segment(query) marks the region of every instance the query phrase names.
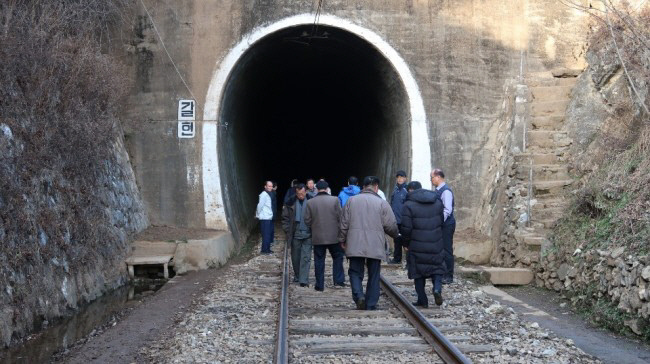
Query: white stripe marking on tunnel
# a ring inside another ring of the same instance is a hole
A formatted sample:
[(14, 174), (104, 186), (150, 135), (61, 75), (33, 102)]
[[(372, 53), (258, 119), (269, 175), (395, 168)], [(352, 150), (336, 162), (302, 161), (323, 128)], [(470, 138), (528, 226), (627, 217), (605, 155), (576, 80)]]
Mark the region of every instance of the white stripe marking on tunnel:
[[(426, 116), (422, 97), (417, 83), (405, 61), (392, 46), (379, 35), (368, 29), (336, 16), (323, 14), (319, 19), (319, 24), (338, 28), (349, 31), (371, 44), (391, 62), (402, 81), (410, 103), (411, 123), (411, 179), (421, 181), (426, 187), (431, 167), (431, 154)], [(223, 94), (228, 78), (241, 56), (258, 41), (268, 35), (285, 28), (296, 26), (313, 24), (313, 14), (301, 14), (286, 18), (269, 25), (256, 28), (235, 45), (221, 62), (217, 62), (217, 69), (211, 80), (204, 107), (204, 120), (217, 120)], [(218, 163), (217, 126), (214, 122), (204, 122), (202, 129), (202, 158), (205, 222), (207, 228), (228, 230), (227, 218), (224, 207)]]

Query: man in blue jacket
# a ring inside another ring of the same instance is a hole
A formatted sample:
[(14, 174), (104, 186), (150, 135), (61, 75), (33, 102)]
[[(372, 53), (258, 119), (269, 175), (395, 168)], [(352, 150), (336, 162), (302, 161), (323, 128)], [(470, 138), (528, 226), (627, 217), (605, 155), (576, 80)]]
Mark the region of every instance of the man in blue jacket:
[[(401, 228), (401, 216), (402, 208), (408, 192), (406, 189), (406, 183), (407, 179), (406, 172), (400, 169), (396, 174), (396, 184), (391, 197), (390, 204), (394, 214), (398, 228)], [(394, 239), (394, 248), (393, 259), (388, 263), (393, 264), (401, 264), (402, 254), (402, 242), (400, 237)]]
[(342, 207), (344, 207), (348, 199), (353, 196), (360, 194), (360, 189), (357, 184), (358, 180), (356, 176), (351, 176), (348, 180), (348, 186), (342, 189), (338, 196), (340, 202)]

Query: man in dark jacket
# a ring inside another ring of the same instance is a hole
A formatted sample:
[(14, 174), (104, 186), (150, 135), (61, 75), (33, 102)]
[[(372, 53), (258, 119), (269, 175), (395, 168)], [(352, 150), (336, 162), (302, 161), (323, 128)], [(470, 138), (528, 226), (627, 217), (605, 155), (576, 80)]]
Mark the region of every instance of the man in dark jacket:
[(350, 176), (348, 180), (348, 186), (342, 189), (338, 196), (342, 208), (345, 205), (347, 201), (350, 197), (360, 194), (360, 188), (357, 186), (358, 180), (356, 176)]
[(414, 279), (415, 288), (418, 296), (418, 301), (412, 304), (416, 306), (428, 307), (428, 300), (425, 290), (426, 278), (432, 278), (435, 304), (442, 305), (442, 277), (446, 273), (445, 254), (442, 229), (444, 220), (443, 209), (443, 204), (439, 197), (438, 192), (425, 189), (422, 189), (421, 182), (413, 181), (407, 185), (408, 194), (401, 212), (402, 223), (400, 229), (404, 246), (408, 251), (407, 261), (409, 279)]
[(285, 194), (283, 200), (283, 205), (287, 205), (288, 202), (295, 197), (295, 187), (298, 183), (298, 179), (292, 179), (291, 183), (289, 188)]
[(312, 246), (311, 237), (311, 229), (305, 223), (304, 217), (306, 210), (306, 188), (304, 184), (299, 184), (295, 186), (295, 196), (288, 201), (283, 208), (282, 217), (282, 225), (287, 237), (287, 242), (291, 248), (291, 259), (294, 272), (294, 282), (299, 282), (301, 287), (308, 287), (308, 282), (311, 259)]
[[(369, 176), (364, 178), (364, 189), (359, 195), (351, 197), (344, 206), (341, 216), (338, 241), (344, 245), (346, 255), (349, 259), (349, 276), (353, 299), (359, 309), (375, 310), (379, 299), (379, 288), (381, 260), (385, 258), (385, 233), (394, 238), (399, 235), (394, 215), (389, 204), (378, 196), (379, 180), (376, 176)], [(364, 264), (368, 270), (368, 278), (365, 295), (363, 291), (362, 283), (364, 275)]]
[(307, 206), (305, 214), (305, 223), (311, 228), (312, 234), (312, 240), (314, 255), (315, 277), (315, 290), (320, 291), (324, 290), (325, 257), (328, 249), (333, 261), (333, 282), (335, 286), (344, 287), (345, 278), (343, 268), (344, 251), (338, 242), (339, 222), (341, 209), (338, 198), (327, 194), (328, 183), (324, 179), (315, 184), (318, 194), (307, 202)]
[[(408, 193), (405, 188), (407, 179), (406, 172), (400, 169), (396, 174), (396, 186), (395, 186), (391, 197), (390, 204), (396, 220), (398, 227), (401, 225), (401, 215), (402, 207)], [(400, 238), (396, 238), (394, 241), (394, 246), (393, 259), (388, 263), (393, 264), (400, 264), (402, 259), (402, 244)]]

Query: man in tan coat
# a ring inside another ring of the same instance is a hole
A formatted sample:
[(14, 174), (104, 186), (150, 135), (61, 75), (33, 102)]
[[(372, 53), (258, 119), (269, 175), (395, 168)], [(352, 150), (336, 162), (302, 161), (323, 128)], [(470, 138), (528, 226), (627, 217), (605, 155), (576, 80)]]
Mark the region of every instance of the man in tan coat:
[(325, 260), (327, 249), (329, 251), (333, 261), (333, 282), (336, 287), (344, 287), (345, 281), (343, 266), (344, 253), (338, 241), (338, 232), (341, 208), (337, 197), (331, 196), (327, 193), (328, 185), (326, 181), (322, 180), (316, 183), (317, 194), (307, 202), (305, 217), (305, 223), (311, 228), (312, 234), (312, 241), (314, 256), (315, 278), (315, 291), (323, 291), (325, 286), (324, 282)]
[[(375, 310), (379, 299), (380, 291), (379, 285), (381, 260), (385, 258), (385, 238), (384, 233), (394, 238), (398, 238), (399, 234), (394, 214), (389, 204), (377, 194), (380, 182), (378, 178), (374, 176), (364, 177), (363, 186), (363, 191), (358, 195), (351, 197), (345, 205), (342, 211), (338, 241), (343, 245), (346, 255), (349, 259), (349, 276), (353, 299), (359, 309)], [(368, 279), (365, 296), (363, 292), (362, 282), (364, 275), (364, 264), (368, 269)]]

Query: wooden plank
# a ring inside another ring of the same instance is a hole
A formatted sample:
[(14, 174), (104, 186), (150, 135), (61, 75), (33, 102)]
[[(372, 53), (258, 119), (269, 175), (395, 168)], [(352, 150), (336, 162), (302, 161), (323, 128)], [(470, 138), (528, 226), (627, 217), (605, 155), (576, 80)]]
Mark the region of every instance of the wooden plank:
[(298, 350), (303, 355), (334, 354), (365, 354), (371, 352), (384, 352), (388, 351), (407, 352), (411, 353), (416, 352), (432, 352), (433, 348), (427, 344), (392, 343), (387, 342), (385, 343), (365, 343), (361, 344), (353, 343), (342, 343), (318, 345), (302, 348), (294, 348), (294, 350)]
[(292, 307), (289, 312), (292, 317), (296, 317), (299, 316), (308, 318), (311, 317), (317, 318), (326, 317), (340, 317), (342, 316), (352, 318), (379, 317), (392, 317), (399, 313), (398, 311), (384, 310), (373, 310), (375, 311), (358, 310), (354, 307), (324, 307), (320, 308), (306, 307)]
[(416, 329), (412, 327), (395, 327), (377, 326), (355, 327), (316, 327), (312, 326), (294, 327), (290, 323), (289, 334), (309, 334), (332, 335), (397, 335), (401, 334), (414, 335), (418, 334)]
[(343, 319), (292, 319), (290, 324), (295, 326), (306, 325), (374, 325), (385, 325), (390, 326), (399, 324), (410, 325), (406, 319), (388, 318), (375, 318), (354, 319), (347, 318)]
[(158, 255), (156, 256), (132, 256), (126, 259), (127, 264), (132, 265), (143, 265), (160, 264), (164, 264), (168, 263), (173, 257), (173, 255)]
[(347, 343), (354, 342), (355, 344), (364, 345), (368, 343), (384, 343), (388, 342), (397, 343), (403, 343), (426, 344), (426, 343), (421, 337), (415, 336), (404, 337), (398, 336), (368, 336), (366, 337), (312, 337), (297, 339), (291, 339), (290, 342), (293, 345), (303, 345), (301, 346)]

